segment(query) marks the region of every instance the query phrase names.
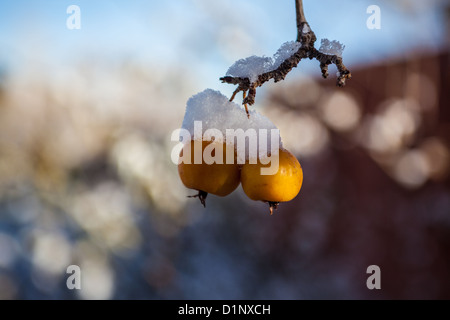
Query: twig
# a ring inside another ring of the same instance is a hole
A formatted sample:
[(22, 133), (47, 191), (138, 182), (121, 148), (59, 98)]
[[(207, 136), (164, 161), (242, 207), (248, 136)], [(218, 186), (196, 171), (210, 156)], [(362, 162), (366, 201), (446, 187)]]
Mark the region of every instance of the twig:
[(291, 56), (282, 62), (279, 67), (271, 71), (258, 75), (257, 80), (252, 83), (249, 78), (245, 78), (229, 76), (221, 77), (220, 80), (224, 83), (234, 84), (238, 86), (230, 99), (232, 102), (238, 92), (243, 91), (244, 95), (243, 104), (254, 105), (256, 94), (256, 88), (261, 86), (266, 82), (273, 78), (275, 83), (284, 79), (293, 68), (297, 67), (298, 63), (304, 58), (315, 59), (319, 61), (322, 75), (326, 79), (328, 75), (328, 64), (335, 64), (339, 73), (337, 80), (337, 86), (341, 87), (345, 85), (347, 79), (351, 79), (351, 73), (345, 66), (341, 57), (335, 55), (331, 55), (323, 53), (314, 48), (314, 44), (317, 38), (307, 22), (303, 9), (303, 4), (302, 0), (295, 0), (296, 8), (297, 36), (297, 41), (302, 43), (301, 47)]
[(301, 40), (302, 32), (304, 23), (307, 23), (306, 18), (304, 14), (303, 8), (303, 4), (302, 0), (296, 0), (295, 2), (296, 8), (296, 12), (297, 32), (297, 40), (295, 41), (300, 42)]

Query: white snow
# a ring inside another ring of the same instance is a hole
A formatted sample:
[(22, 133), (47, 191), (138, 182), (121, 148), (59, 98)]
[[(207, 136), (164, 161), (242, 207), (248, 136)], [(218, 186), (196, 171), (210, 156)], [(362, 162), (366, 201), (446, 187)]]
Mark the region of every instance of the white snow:
[(346, 46), (336, 40), (331, 41), (325, 38), (326, 39), (321, 39), (321, 45), (319, 49), (322, 53), (328, 54), (335, 55), (342, 57), (342, 53), (345, 47)]
[(289, 41), (291, 42), (286, 42), (283, 44), (281, 46), (274, 55), (274, 62), (271, 70), (274, 70), (278, 68), (281, 64), (283, 62), (290, 57), (299, 50), (301, 46), (301, 42), (293, 41)]
[(226, 75), (236, 77), (249, 78), (250, 82), (255, 82), (259, 75), (276, 69), (280, 66), (282, 62), (294, 54), (301, 46), (301, 42), (291, 41), (283, 43), (281, 46), (273, 56), (274, 57), (265, 57), (253, 56), (238, 60), (227, 71)]
[[(214, 136), (215, 141), (230, 144), (234, 144), (238, 155), (238, 162), (249, 158), (249, 150), (242, 150), (242, 148), (248, 148), (248, 140), (246, 146), (240, 146), (236, 141), (227, 141), (227, 130), (232, 130), (236, 133), (239, 128), (245, 132), (250, 133), (254, 132), (258, 140), (258, 145), (262, 144), (256, 152), (261, 153), (271, 149), (271, 129), (277, 129), (277, 127), (266, 117), (253, 110), (249, 110), (250, 118), (248, 118), (245, 110), (242, 106), (230, 101), (227, 97), (218, 91), (207, 89), (188, 99), (184, 119), (182, 125), (182, 129), (186, 129), (194, 140), (210, 140)], [(276, 138), (280, 147), (282, 146), (278, 130)], [(199, 131), (195, 132), (195, 129), (199, 130), (199, 121), (201, 121), (201, 137)], [(261, 129), (267, 129), (267, 136), (261, 135), (265, 133)], [(207, 129), (216, 129), (216, 136), (213, 131)], [(268, 143), (263, 143), (265, 138)], [(180, 141), (183, 140), (180, 133)], [(278, 152), (278, 147), (275, 151)], [(185, 143), (188, 141), (181, 141)]]
[(234, 77), (249, 78), (251, 83), (257, 80), (258, 75), (262, 74), (271, 70), (272, 70), (273, 62), (272, 58), (268, 57), (261, 57), (253, 55), (244, 59), (237, 60), (228, 70), (226, 74)]
[(310, 29), (308, 25), (306, 24), (304, 24), (302, 29), (302, 33), (304, 34), (310, 32)]

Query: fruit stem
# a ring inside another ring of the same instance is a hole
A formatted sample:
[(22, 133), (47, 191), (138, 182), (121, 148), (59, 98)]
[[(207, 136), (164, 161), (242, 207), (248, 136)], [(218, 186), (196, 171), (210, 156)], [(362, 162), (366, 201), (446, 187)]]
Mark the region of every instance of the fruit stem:
[(273, 211), (274, 209), (276, 210), (279, 204), (279, 202), (276, 202), (268, 201), (269, 205), (270, 215), (273, 215)]
[[(244, 103), (245, 110), (247, 114), (247, 118), (250, 119), (250, 115), (248, 109), (247, 103)], [(246, 95), (246, 91), (243, 91), (243, 99), (245, 102)]]
[(205, 203), (208, 194), (207, 192), (200, 190), (199, 189), (198, 194), (190, 196), (187, 197), (191, 198), (195, 198), (198, 197), (201, 203), (205, 208), (206, 206), (206, 201)]

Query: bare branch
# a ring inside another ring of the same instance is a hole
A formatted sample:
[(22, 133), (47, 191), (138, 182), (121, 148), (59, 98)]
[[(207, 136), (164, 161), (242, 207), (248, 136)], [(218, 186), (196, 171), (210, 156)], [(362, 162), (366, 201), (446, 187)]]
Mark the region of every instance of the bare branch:
[(302, 42), (302, 46), (313, 46), (315, 41), (316, 41), (316, 37), (314, 33), (311, 29), (306, 19), (303, 8), (303, 1), (301, 0), (295, 0), (296, 10), (297, 33), (297, 37), (296, 41), (298, 42)]
[(303, 8), (303, 4), (302, 0), (295, 0), (296, 10), (297, 33), (297, 40), (298, 42), (302, 40), (301, 39), (303, 31), (303, 26), (306, 22), (307, 24), (306, 18), (304, 14)]
[(248, 78), (244, 78), (227, 76), (220, 78), (221, 82), (232, 84), (238, 84), (238, 86), (231, 98), (230, 101), (232, 101), (237, 93), (241, 91), (248, 92), (248, 96), (243, 100), (243, 104), (253, 105), (255, 101), (256, 88), (262, 86), (266, 82), (273, 78), (275, 83), (276, 82), (283, 80), (286, 76), (293, 68), (297, 66), (301, 59), (306, 58), (308, 54), (308, 52), (305, 48), (301, 47), (296, 53), (287, 59), (276, 69), (259, 75), (255, 82), (251, 83)]
[(244, 93), (243, 98), (243, 104), (254, 105), (256, 93), (256, 88), (261, 86), (266, 82), (273, 78), (275, 83), (284, 79), (293, 68), (297, 67), (298, 63), (304, 58), (315, 59), (319, 61), (323, 78), (328, 78), (328, 65), (335, 64), (338, 70), (337, 86), (341, 87), (345, 85), (347, 79), (351, 79), (351, 73), (345, 66), (341, 57), (334, 55), (325, 54), (314, 48), (314, 44), (317, 38), (307, 22), (303, 9), (303, 4), (302, 0), (295, 0), (296, 10), (297, 34), (297, 42), (301, 42), (301, 47), (291, 56), (282, 62), (279, 67), (271, 71), (259, 75), (256, 81), (251, 82), (249, 78), (234, 77), (230, 76), (221, 77), (220, 80), (224, 83), (234, 84), (238, 86), (231, 96), (230, 102), (234, 99), (237, 93), (241, 91)]
[(310, 55), (310, 59), (314, 58), (320, 62), (320, 66), (322, 73), (323, 78), (327, 78), (328, 74), (328, 64), (335, 64), (338, 70), (337, 86), (341, 87), (345, 86), (346, 79), (351, 79), (351, 74), (349, 70), (345, 66), (341, 57), (334, 55), (325, 54), (321, 52), (314, 48), (311, 48)]

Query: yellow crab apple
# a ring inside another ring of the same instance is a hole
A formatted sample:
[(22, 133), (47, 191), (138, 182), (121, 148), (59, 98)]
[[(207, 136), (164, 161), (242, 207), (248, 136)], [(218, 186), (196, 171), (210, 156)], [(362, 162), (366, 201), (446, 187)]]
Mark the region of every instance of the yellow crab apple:
[(241, 170), (241, 182), (243, 190), (248, 197), (253, 200), (260, 200), (269, 203), (271, 215), (274, 208), (276, 209), (279, 203), (289, 201), (296, 197), (301, 188), (303, 180), (303, 172), (300, 164), (296, 157), (290, 151), (280, 147), (278, 155), (279, 164), (278, 169), (274, 174), (262, 174), (261, 168), (267, 168), (270, 164), (264, 164), (258, 159), (257, 163), (253, 164), (247, 161), (243, 166)]

